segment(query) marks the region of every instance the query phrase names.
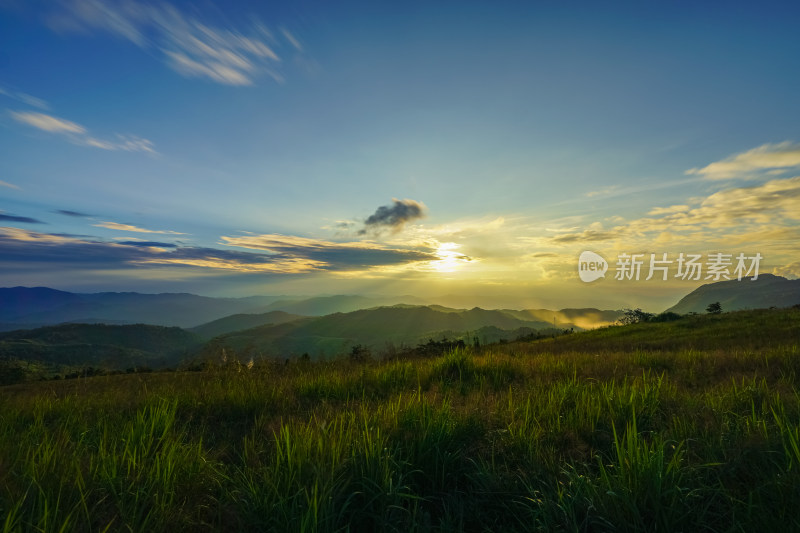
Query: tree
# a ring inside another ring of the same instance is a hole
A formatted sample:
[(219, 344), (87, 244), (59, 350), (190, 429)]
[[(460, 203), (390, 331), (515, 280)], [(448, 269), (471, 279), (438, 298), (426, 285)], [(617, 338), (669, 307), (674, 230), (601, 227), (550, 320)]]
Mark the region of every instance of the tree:
[(623, 316), (619, 320), (620, 323), (624, 325), (650, 321), (654, 315), (650, 313), (644, 311), (640, 308), (633, 309), (629, 309), (625, 308), (627, 309), (623, 309)]
[(710, 304), (709, 304), (706, 310), (709, 314), (720, 314), (722, 311), (722, 307), (720, 303), (721, 302), (715, 302)]
[(351, 361), (362, 363), (368, 361), (371, 357), (371, 352), (368, 347), (358, 344), (352, 347), (351, 351), (349, 356)]

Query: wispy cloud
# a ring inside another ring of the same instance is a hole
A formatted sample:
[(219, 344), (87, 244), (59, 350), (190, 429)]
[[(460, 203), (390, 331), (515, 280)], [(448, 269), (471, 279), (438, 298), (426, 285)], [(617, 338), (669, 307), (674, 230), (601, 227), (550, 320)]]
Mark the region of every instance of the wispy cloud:
[(229, 258), (225, 252), (217, 250), (206, 250), (199, 256), (187, 255), (186, 250), (181, 250), (180, 252), (167, 256), (144, 259), (136, 263), (143, 265), (160, 265), (194, 267), (237, 272), (243, 273), (296, 274), (312, 272), (323, 269), (327, 266), (324, 262), (301, 258), (272, 258), (257, 254), (252, 254), (247, 258)]
[(203, 22), (171, 4), (153, 4), (130, 0), (123, 2), (108, 0), (66, 0), (61, 3), (62, 9), (50, 13), (46, 21), (52, 29), (61, 32), (106, 32), (128, 41), (143, 49), (157, 50), (167, 65), (184, 76), (205, 78), (219, 83), (231, 85), (251, 85), (259, 75), (266, 75), (281, 82), (284, 78), (277, 70), (283, 61), (275, 50), (288, 43), (298, 54), (303, 48), (299, 41), (288, 29), (281, 28), (281, 40), (260, 22), (252, 22), (248, 29), (215, 26)]
[(303, 48), (301, 44), (289, 30), (285, 28), (281, 28), (281, 32), (290, 44), (298, 51), (302, 52)]
[(607, 196), (619, 190), (619, 185), (614, 185), (610, 186), (604, 187), (603, 188), (585, 193), (585, 196), (590, 198), (600, 196)]
[(791, 169), (800, 168), (800, 144), (787, 141), (778, 144), (766, 144), (742, 153), (733, 155), (720, 161), (715, 162), (701, 168), (693, 168), (685, 172), (689, 175), (698, 175), (710, 180), (719, 180), (751, 177), (765, 171), (769, 176)]
[(790, 279), (796, 279), (800, 278), (800, 260), (792, 263), (782, 266), (775, 268), (773, 272), (774, 274), (786, 277)]
[(5, 96), (30, 106), (45, 110), (49, 109), (47, 102), (42, 99), (36, 97), (26, 93), (11, 90), (0, 86), (0, 96)]
[(648, 214), (656, 216), (661, 215), (667, 215), (669, 214), (685, 212), (689, 210), (689, 205), (674, 205), (667, 207), (656, 207), (650, 210)]
[(666, 242), (703, 247), (722, 242), (734, 244), (755, 243), (764, 246), (779, 246), (782, 242), (794, 247), (797, 223), (800, 219), (800, 177), (781, 179), (774, 179), (757, 186), (726, 189), (712, 194), (699, 201), (696, 207), (681, 205), (652, 209), (649, 216), (622, 222), (612, 227), (605, 227), (599, 222), (595, 222), (582, 231), (572, 232), (536, 239), (536, 244), (561, 246), (600, 242), (630, 246), (642, 245), (649, 246), (656, 242)]
[(177, 231), (157, 230), (152, 230), (138, 227), (133, 225), (106, 221), (95, 225), (94, 226), (108, 229), (131, 232), (139, 233), (162, 234), (183, 235), (186, 233), (175, 232)]
[(13, 189), (17, 190), (21, 190), (22, 189), (18, 186), (14, 184), (3, 181), (0, 181), (0, 187), (4, 187)]
[(11, 215), (0, 213), (0, 221), (5, 221), (22, 223), (35, 224), (42, 224), (45, 222), (32, 218), (28, 217)]
[(56, 210), (55, 213), (67, 216), (78, 218), (88, 218), (92, 216), (88, 214), (76, 211), (68, 210)]
[(77, 134), (81, 135), (86, 133), (86, 129), (78, 124), (68, 120), (63, 119), (42, 113), (34, 112), (10, 111), (11, 117), (18, 122), (28, 125), (41, 130), (53, 133), (58, 133)]
[(133, 240), (129, 240), (125, 241), (118, 241), (115, 243), (122, 245), (142, 247), (148, 248), (152, 247), (157, 248), (177, 248), (178, 246), (173, 243), (167, 243), (155, 241)]
[(330, 270), (344, 270), (385, 265), (433, 261), (440, 259), (434, 250), (423, 245), (410, 248), (393, 247), (371, 242), (360, 241), (343, 243), (302, 237), (272, 234), (250, 235), (233, 237), (223, 236), (222, 241), (227, 245), (251, 249), (262, 250), (287, 258), (308, 259), (318, 263), (318, 267)]
[(40, 130), (64, 136), (73, 143), (80, 145), (115, 151), (120, 150), (122, 151), (156, 153), (152, 142), (140, 137), (117, 134), (117, 140), (104, 140), (91, 136), (85, 127), (72, 121), (39, 112), (17, 111), (9, 111), (10, 115), (15, 121)]
[(92, 237), (41, 233), (13, 227), (0, 227), (0, 247), (5, 252), (0, 255), (0, 270), (6, 265), (27, 265), (40, 269), (57, 271), (66, 264), (76, 268), (128, 269), (133, 266), (143, 269), (165, 267), (181, 267), (233, 273), (251, 274), (255, 273), (280, 275), (322, 272), (339, 273), (397, 265), (410, 265), (433, 262), (442, 259), (429, 251), (390, 248), (372, 243), (337, 243), (292, 236), (268, 235), (256, 235), (222, 238), (235, 246), (239, 245), (260, 251), (248, 251), (187, 246), (171, 243), (133, 239), (117, 242), (108, 242)]

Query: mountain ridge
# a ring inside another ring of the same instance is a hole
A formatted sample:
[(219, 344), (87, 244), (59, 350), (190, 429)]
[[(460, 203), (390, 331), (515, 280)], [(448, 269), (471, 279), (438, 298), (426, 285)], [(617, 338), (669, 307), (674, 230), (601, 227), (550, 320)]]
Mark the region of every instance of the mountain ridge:
[(683, 297), (680, 301), (665, 311), (681, 314), (694, 313), (704, 313), (708, 305), (715, 302), (720, 302), (723, 311), (728, 311), (776, 307), (781, 308), (800, 304), (800, 280), (790, 280), (781, 276), (766, 273), (759, 275), (757, 279), (747, 278), (740, 280), (726, 280), (702, 285)]

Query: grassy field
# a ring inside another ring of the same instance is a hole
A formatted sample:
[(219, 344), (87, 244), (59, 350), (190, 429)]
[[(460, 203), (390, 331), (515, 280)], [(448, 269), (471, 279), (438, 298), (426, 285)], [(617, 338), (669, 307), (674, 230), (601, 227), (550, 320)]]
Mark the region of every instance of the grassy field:
[(800, 309), (790, 309), (689, 317), (674, 322), (614, 327), (550, 339), (459, 350), (434, 358), (357, 363), (349, 361), (260, 363), (249, 369), (233, 358), (209, 371), (116, 375), (0, 387), (0, 530), (5, 531), (688, 531), (800, 531), (800, 398), (797, 385), (800, 368)]

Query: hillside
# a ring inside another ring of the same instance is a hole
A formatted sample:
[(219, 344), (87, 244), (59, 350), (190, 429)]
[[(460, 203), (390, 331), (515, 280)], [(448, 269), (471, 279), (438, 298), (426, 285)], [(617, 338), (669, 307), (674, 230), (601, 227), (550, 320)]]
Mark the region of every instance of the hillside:
[[(7, 531), (296, 531), (304, 523), (319, 531), (616, 531), (797, 531), (800, 523), (794, 512), (800, 502), (800, 396), (797, 392), (800, 308), (690, 316), (671, 322), (615, 326), (551, 339), (458, 349), (424, 358), (353, 361), (290, 362), (256, 361), (252, 367), (218, 359), (199, 371), (140, 373), (5, 385), (0, 392), (0, 509), (12, 509), (5, 519)], [(36, 491), (31, 491), (31, 472), (37, 475)], [(316, 319), (301, 319), (308, 327)]]
[[(496, 341), (500, 338), (511, 339), (534, 330), (552, 330), (552, 324), (543, 321), (522, 319), (504, 311), (479, 309), (459, 310), (437, 307), (399, 305), (360, 310), (347, 313), (336, 313), (320, 317), (313, 317), (273, 326), (263, 326), (222, 335), (211, 342), (208, 351), (214, 352), (224, 347), (246, 356), (281, 356), (308, 353), (312, 356), (329, 356), (345, 353), (354, 345), (362, 344), (378, 351), (390, 345), (413, 345), (431, 339), (462, 337), (469, 339), (476, 335), (481, 342)], [(481, 328), (495, 328), (483, 332), (490, 337), (480, 338)], [(501, 338), (499, 330), (506, 333)]]
[(684, 297), (675, 305), (666, 311), (684, 314), (692, 312), (703, 313), (708, 305), (715, 302), (720, 302), (724, 311), (729, 311), (745, 309), (764, 309), (772, 307), (782, 308), (800, 304), (800, 280), (789, 280), (783, 277), (770, 274), (760, 274), (755, 281), (749, 278), (723, 281), (702, 285)]
[(717, 314), (689, 315), (670, 322), (647, 322), (621, 326), (613, 326), (535, 342), (532, 349), (556, 353), (573, 352), (600, 354), (610, 352), (634, 353), (638, 351), (714, 350), (759, 350), (766, 347), (785, 345), (797, 347), (800, 340), (800, 308), (745, 310)]
[(270, 311), (270, 312), (255, 314), (237, 314), (229, 316), (189, 329), (190, 331), (207, 340), (217, 336), (232, 332), (263, 326), (280, 324), (304, 318), (303, 316), (291, 314), (281, 311)]
[(120, 370), (133, 366), (160, 366), (175, 365), (191, 350), (197, 349), (201, 342), (199, 336), (176, 327), (141, 325), (66, 324), (27, 330), (22, 330), (0, 333), (0, 359), (7, 361), (17, 361), (57, 367), (83, 367), (90, 366), (101, 367), (111, 370)]

